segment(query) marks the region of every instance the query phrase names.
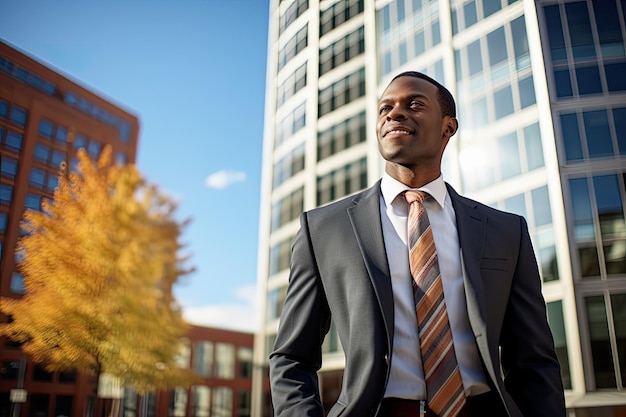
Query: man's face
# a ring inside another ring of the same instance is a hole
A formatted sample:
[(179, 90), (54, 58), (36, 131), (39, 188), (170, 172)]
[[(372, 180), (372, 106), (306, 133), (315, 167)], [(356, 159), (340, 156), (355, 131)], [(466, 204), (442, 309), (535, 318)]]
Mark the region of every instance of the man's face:
[(378, 110), (377, 133), (379, 151), (385, 160), (392, 163), (410, 167), (421, 167), (438, 170), (443, 152), (450, 138), (456, 131), (456, 120), (450, 116), (442, 116), (441, 110), (438, 98), (438, 90), (436, 86), (426, 80), (411, 76), (402, 76), (391, 82), (384, 92), (379, 102)]

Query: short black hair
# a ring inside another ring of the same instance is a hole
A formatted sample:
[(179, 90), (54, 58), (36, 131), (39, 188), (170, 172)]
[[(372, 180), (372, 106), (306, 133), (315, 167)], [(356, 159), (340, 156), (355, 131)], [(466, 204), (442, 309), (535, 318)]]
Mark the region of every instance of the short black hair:
[(448, 89), (438, 82), (432, 78), (427, 75), (420, 72), (414, 71), (405, 71), (395, 76), (391, 81), (404, 76), (409, 76), (423, 79), (429, 82), (434, 85), (438, 88), (438, 99), (442, 112), (442, 116), (447, 116), (456, 117), (456, 108), (455, 101), (452, 95)]

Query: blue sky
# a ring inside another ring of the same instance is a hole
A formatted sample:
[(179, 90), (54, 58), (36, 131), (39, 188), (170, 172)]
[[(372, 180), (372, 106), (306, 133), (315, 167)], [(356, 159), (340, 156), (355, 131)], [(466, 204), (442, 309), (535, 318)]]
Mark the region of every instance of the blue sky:
[(137, 165), (146, 178), (179, 201), (178, 217), (192, 219), (182, 239), (192, 257), (189, 263), (198, 271), (182, 279), (175, 292), (188, 320), (199, 324), (251, 331), (259, 321), (254, 311), (257, 253), (267, 40), (268, 2), (261, 0), (113, 0), (101, 1), (57, 0), (0, 0), (0, 38), (80, 84), (135, 114), (141, 120)]

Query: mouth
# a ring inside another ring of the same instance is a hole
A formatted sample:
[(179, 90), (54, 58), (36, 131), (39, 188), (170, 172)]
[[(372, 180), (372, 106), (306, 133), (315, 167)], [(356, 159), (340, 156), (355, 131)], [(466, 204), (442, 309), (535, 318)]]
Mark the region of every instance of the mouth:
[(388, 129), (384, 132), (383, 137), (385, 137), (389, 135), (394, 136), (408, 135), (413, 134), (411, 130), (407, 128), (398, 126), (399, 127), (393, 127)]

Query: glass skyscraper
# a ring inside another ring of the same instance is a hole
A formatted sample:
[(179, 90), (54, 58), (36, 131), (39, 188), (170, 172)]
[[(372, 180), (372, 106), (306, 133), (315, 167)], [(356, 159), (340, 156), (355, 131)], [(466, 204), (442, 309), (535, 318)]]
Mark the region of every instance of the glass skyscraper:
[[(392, 77), (403, 70), (423, 71), (448, 87), (457, 99), (459, 130), (445, 150), (443, 177), (461, 193), (492, 206), (523, 215), (528, 222), (542, 278), (548, 316), (561, 366), (568, 408), (578, 417), (616, 416), (626, 412), (626, 54), (626, 0), (390, 0), (271, 0), (270, 12), (258, 282), (264, 303), (264, 325), (255, 340), (255, 401), (258, 415), (268, 415), (271, 406), (261, 389), (267, 378), (267, 358), (272, 346), (286, 290), (291, 243), (297, 231), (300, 212), (353, 193), (374, 183), (381, 176), (383, 164), (375, 145), (376, 100)], [(324, 404), (334, 403), (341, 386), (343, 356), (338, 339), (332, 328), (325, 341), (323, 366), (319, 376)]]

